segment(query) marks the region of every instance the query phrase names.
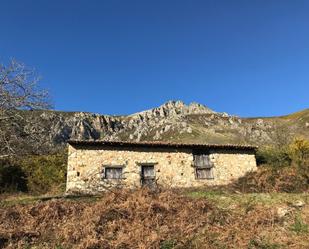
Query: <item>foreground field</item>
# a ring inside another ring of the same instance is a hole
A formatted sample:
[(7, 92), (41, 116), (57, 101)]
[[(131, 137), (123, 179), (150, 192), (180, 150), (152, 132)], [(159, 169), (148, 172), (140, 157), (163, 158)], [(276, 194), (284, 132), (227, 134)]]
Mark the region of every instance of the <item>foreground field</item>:
[(205, 191), (201, 190), (179, 191), (161, 191), (153, 192), (146, 190), (133, 191), (119, 191), (98, 197), (58, 198), (22, 196), (3, 196), (0, 200), (0, 248), (55, 248), (59, 249), (72, 248), (165, 248), (261, 248), (265, 249), (286, 248), (309, 248), (309, 194), (274, 193), (270, 194), (260, 193), (255, 194), (231, 193), (220, 191)]

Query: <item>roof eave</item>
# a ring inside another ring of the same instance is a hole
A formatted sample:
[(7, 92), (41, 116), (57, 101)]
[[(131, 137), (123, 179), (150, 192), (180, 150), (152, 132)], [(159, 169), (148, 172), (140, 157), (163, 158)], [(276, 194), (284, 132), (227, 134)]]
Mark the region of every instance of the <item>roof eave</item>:
[(213, 148), (216, 149), (242, 149), (255, 150), (259, 147), (250, 145), (234, 144), (203, 144), (183, 143), (161, 142), (138, 142), (116, 141), (94, 140), (69, 140), (68, 143), (72, 145), (87, 145), (108, 146), (119, 146), (123, 147), (127, 146), (140, 147), (159, 147), (180, 148), (184, 148), (209, 149)]

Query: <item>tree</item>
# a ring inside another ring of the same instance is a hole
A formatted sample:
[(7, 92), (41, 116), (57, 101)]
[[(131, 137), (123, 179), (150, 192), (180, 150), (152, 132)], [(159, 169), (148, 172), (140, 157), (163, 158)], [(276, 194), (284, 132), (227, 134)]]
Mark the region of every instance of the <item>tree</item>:
[(0, 158), (8, 157), (21, 154), (25, 151), (25, 148), (23, 142), (34, 140), (38, 141), (40, 140), (38, 127), (35, 127), (36, 124), (32, 124), (30, 119), (26, 119), (23, 111), (28, 110), (38, 110), (49, 109), (52, 107), (48, 91), (40, 88), (39, 85), (40, 79), (34, 70), (26, 66), (22, 63), (12, 59), (7, 66), (1, 64), (0, 67)]

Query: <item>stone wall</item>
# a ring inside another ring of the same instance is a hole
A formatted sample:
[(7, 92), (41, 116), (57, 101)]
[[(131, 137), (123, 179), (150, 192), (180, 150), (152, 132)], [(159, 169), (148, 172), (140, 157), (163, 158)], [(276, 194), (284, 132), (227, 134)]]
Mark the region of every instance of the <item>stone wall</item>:
[[(99, 191), (103, 191), (107, 188), (118, 186), (133, 187), (141, 187), (141, 164), (154, 164), (155, 172), (155, 177), (158, 184), (165, 187), (198, 187), (208, 185), (222, 185), (227, 184), (249, 172), (256, 170), (256, 162), (254, 152), (236, 150), (230, 151), (214, 150), (209, 150), (210, 158), (214, 166), (213, 171), (214, 179), (196, 179), (193, 163), (193, 154), (191, 149), (175, 149), (167, 148), (163, 149), (157, 148), (130, 148), (87, 145), (89, 146), (77, 145), (69, 145), (68, 156), (67, 189), (67, 193), (94, 193)], [(106, 179), (102, 179), (102, 171), (105, 166), (123, 166), (123, 179), (119, 180)]]

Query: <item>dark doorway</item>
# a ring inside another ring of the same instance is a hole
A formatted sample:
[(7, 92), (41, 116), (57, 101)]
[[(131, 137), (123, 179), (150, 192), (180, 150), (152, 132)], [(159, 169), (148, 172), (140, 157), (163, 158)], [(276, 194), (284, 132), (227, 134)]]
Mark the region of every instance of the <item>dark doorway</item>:
[(150, 187), (151, 188), (155, 187), (155, 174), (154, 165), (141, 165), (141, 182), (142, 186)]

